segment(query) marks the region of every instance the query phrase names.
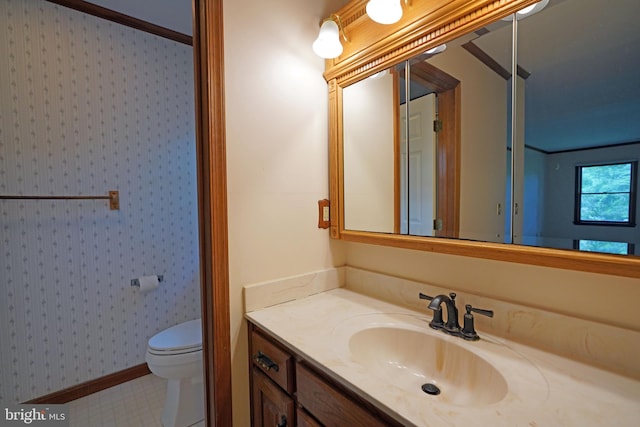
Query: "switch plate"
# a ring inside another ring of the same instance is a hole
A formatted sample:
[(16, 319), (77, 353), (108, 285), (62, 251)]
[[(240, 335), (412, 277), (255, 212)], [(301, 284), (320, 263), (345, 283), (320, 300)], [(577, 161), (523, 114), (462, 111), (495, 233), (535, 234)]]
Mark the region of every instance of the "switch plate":
[(330, 228), (330, 204), (328, 199), (323, 199), (318, 201), (318, 228), (325, 229)]

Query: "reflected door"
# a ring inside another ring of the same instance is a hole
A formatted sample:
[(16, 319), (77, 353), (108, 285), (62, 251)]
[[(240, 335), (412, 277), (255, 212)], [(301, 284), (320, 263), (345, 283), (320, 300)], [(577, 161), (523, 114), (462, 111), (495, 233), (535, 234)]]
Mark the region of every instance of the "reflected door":
[(432, 128), (436, 115), (436, 95), (432, 93), (410, 101), (408, 128), (409, 137), (407, 142), (407, 120), (406, 103), (401, 106), (401, 138), (400, 142), (401, 152), (401, 186), (400, 197), (401, 233), (406, 234), (426, 236), (432, 236), (435, 215), (436, 175), (436, 158), (435, 154), (436, 140), (436, 135)]

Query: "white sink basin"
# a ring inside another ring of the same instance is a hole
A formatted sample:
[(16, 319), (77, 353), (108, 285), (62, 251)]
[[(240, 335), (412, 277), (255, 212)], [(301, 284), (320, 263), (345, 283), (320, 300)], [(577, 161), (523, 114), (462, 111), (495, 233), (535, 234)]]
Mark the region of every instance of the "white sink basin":
[(503, 399), (508, 391), (507, 382), (497, 369), (482, 358), (450, 340), (432, 333), (424, 332), (392, 326), (377, 326), (354, 332), (349, 341), (349, 348), (353, 360), (371, 369), (371, 374), (379, 377), (398, 387), (422, 392), (422, 386), (428, 383), (427, 390), (432, 396), (442, 402), (460, 406), (480, 406), (494, 403)]
[(546, 400), (548, 396), (548, 384), (536, 366), (515, 351), (498, 341), (479, 332), (481, 337), (479, 341), (471, 342), (433, 330), (427, 325), (430, 319), (403, 314), (385, 313), (373, 313), (347, 318), (336, 326), (333, 333), (336, 339), (334, 348), (337, 358), (347, 361), (339, 372), (355, 384), (382, 396), (392, 393), (417, 403), (428, 401), (450, 407), (466, 407), (493, 409), (518, 406), (532, 407)]

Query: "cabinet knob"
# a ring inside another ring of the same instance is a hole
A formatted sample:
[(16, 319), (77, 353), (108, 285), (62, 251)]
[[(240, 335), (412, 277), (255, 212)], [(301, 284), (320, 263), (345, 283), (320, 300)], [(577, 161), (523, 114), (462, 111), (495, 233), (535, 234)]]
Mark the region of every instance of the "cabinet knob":
[(276, 427), (286, 427), (287, 425), (287, 419), (285, 415), (282, 415), (280, 422), (277, 425), (276, 423)]

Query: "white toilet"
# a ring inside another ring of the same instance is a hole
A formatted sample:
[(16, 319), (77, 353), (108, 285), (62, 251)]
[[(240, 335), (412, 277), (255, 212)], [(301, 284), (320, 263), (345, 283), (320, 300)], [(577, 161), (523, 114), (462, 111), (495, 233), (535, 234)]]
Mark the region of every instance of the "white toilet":
[(204, 420), (204, 403), (202, 353), (202, 335), (201, 318), (173, 326), (156, 334), (149, 340), (145, 358), (151, 372), (160, 377), (168, 379), (167, 392), (161, 420), (163, 427), (187, 427)]

